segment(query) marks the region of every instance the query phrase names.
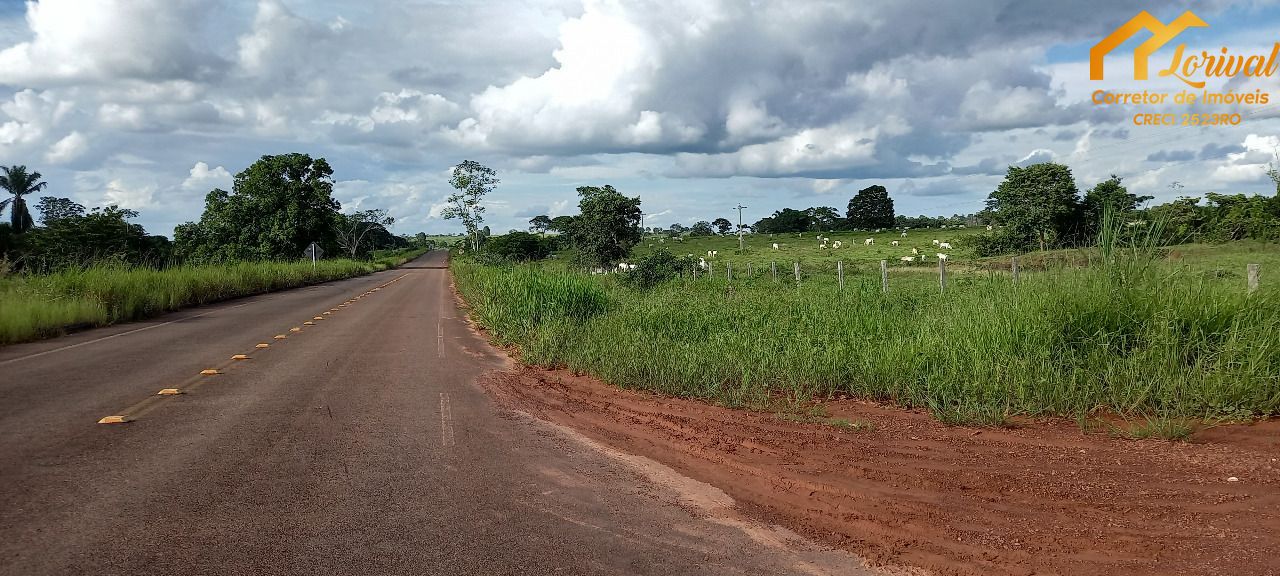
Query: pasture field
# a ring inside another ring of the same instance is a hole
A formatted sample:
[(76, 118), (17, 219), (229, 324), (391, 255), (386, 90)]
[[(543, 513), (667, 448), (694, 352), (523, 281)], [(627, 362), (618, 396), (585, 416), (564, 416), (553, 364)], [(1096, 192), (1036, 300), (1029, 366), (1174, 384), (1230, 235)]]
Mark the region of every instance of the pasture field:
[(106, 266), (67, 270), (47, 275), (17, 275), (0, 279), (0, 345), (62, 334), (67, 327), (92, 327), (145, 318), (182, 308), (250, 295), (361, 275), (396, 266), (422, 254), (423, 250), (406, 250), (381, 255), (373, 261), (321, 260), (313, 271), (311, 262), (244, 262), (221, 265), (183, 266), (159, 270), (140, 267)]
[[(570, 368), (622, 386), (706, 399), (730, 406), (767, 406), (781, 398), (799, 400), (843, 394), (925, 408), (947, 423), (1002, 423), (1015, 416), (1065, 415), (1083, 420), (1100, 413), (1164, 420), (1241, 420), (1280, 412), (1280, 280), (1280, 247), (1256, 243), (1174, 246), (1149, 256), (1123, 256), (1103, 263), (1097, 250), (1073, 251), (1094, 265), (1079, 267), (1052, 265), (1027, 271), (1016, 286), (998, 267), (999, 259), (956, 259), (968, 267), (940, 294), (935, 268), (892, 269), (889, 293), (881, 292), (878, 260), (889, 253), (877, 237), (877, 246), (847, 249), (868, 259), (847, 259), (845, 289), (838, 288), (834, 273), (809, 274), (799, 285), (781, 272), (777, 281), (764, 274), (726, 280), (723, 274), (678, 279), (649, 290), (630, 289), (619, 275), (589, 276), (552, 263), (495, 268), (457, 258), (452, 267), (473, 318), (499, 341), (517, 346), (527, 364)], [(682, 254), (719, 250), (724, 260), (736, 238), (687, 240)], [(819, 270), (837, 258), (796, 242), (789, 254)], [(1262, 290), (1245, 294), (1244, 263), (1263, 264)], [(731, 257), (766, 266), (772, 254), (750, 251)]]
[[(938, 252), (948, 254), (949, 263), (973, 260), (972, 252), (961, 247), (958, 240), (985, 231), (984, 227), (962, 229), (930, 229), (908, 230), (905, 238), (896, 229), (879, 232), (846, 232), (767, 234), (750, 234), (745, 237), (745, 250), (739, 252), (737, 236), (687, 237), (680, 241), (647, 235), (634, 252), (637, 257), (662, 247), (677, 255), (690, 255), (718, 262), (733, 262), (734, 270), (745, 270), (747, 263), (754, 269), (768, 269), (771, 262), (776, 262), (781, 276), (783, 270), (790, 271), (793, 262), (800, 262), (803, 275), (806, 270), (835, 270), (837, 261), (843, 261), (846, 266), (854, 264), (878, 266), (881, 259), (888, 260), (890, 266), (923, 269), (936, 266)], [(926, 258), (912, 263), (901, 262), (900, 257), (913, 256), (911, 248), (915, 248)], [(954, 244), (953, 250), (940, 249), (932, 244), (932, 240)], [(820, 247), (819, 237), (831, 238), (825, 249)], [(718, 251), (716, 256), (708, 258), (707, 251)], [(864, 244), (867, 238), (875, 240), (873, 245)], [(836, 241), (842, 242), (840, 248), (833, 248)], [(771, 248), (774, 243), (779, 245), (778, 249)], [(891, 245), (896, 240), (900, 246)]]

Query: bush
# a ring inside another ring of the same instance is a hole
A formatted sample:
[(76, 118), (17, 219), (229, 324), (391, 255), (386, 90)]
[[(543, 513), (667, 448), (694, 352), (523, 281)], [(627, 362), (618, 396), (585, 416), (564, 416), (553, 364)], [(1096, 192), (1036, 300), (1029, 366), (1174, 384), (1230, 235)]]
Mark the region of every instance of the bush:
[(638, 288), (649, 288), (658, 284), (675, 278), (686, 272), (691, 272), (696, 264), (692, 258), (687, 256), (676, 256), (665, 249), (659, 249), (633, 262), (636, 268), (623, 276), (625, 283)]
[(526, 232), (515, 231), (501, 236), (490, 237), (482, 246), (482, 251), (492, 256), (514, 262), (523, 262), (540, 260), (548, 257), (553, 252), (553, 245), (551, 240)]

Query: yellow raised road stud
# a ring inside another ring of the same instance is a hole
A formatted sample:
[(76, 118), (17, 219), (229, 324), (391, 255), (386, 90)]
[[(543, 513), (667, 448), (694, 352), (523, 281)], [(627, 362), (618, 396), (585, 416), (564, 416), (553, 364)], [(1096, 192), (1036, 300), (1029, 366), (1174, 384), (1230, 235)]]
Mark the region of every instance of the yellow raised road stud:
[(216, 369), (205, 369), (200, 372), (201, 375), (217, 375), (221, 373)]
[(100, 424), (120, 424), (125, 423), (128, 421), (126, 417), (121, 415), (113, 415), (102, 418), (97, 422)]
[(245, 360), (250, 359), (247, 355), (243, 354), (236, 354), (231, 357), (232, 360)]
[(255, 348), (260, 349), (270, 348), (268, 347), (271, 346), (267, 343), (260, 343), (255, 346)]
[(183, 393), (177, 388), (165, 388), (167, 389), (161, 389), (156, 395), (177, 395)]

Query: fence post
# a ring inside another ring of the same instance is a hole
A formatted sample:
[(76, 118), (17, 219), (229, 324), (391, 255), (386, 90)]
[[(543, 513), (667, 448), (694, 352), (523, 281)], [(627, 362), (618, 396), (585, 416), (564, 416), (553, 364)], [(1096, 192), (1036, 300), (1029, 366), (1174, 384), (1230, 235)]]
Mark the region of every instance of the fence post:
[(800, 282), (800, 266), (798, 262), (793, 263), (794, 269), (794, 273), (797, 284), (797, 286)]
[(939, 273), (940, 291), (945, 293), (946, 285), (946, 260), (942, 258), (939, 258)]
[(882, 284), (882, 292), (887, 293), (888, 289), (888, 273), (887, 260), (880, 260), (880, 268)]
[(753, 264), (748, 262), (747, 275), (748, 280), (752, 277), (753, 273)]
[(732, 263), (727, 261), (726, 266), (726, 279), (731, 282), (732, 279)]
[(771, 262), (771, 271), (772, 277), (775, 281), (777, 278), (776, 262)]
[(1011, 258), (1011, 267), (1013, 283), (1016, 284), (1018, 283), (1020, 278), (1020, 274), (1018, 258), (1016, 256)]
[(842, 291), (844, 288), (844, 281), (843, 262), (838, 260), (837, 268), (839, 287)]
[(1247, 264), (1248, 293), (1252, 294), (1258, 290), (1260, 282), (1260, 264)]

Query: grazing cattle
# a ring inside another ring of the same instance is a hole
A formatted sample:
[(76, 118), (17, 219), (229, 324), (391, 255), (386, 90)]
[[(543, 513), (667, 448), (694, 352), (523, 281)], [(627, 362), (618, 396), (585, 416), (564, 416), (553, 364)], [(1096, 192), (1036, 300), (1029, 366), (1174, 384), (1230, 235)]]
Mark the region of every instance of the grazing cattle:
[(913, 255), (919, 255), (919, 252), (917, 248), (912, 248), (912, 251)]
[(952, 249), (952, 246), (947, 242), (942, 242), (938, 245), (940, 249)]
[(987, 231), (991, 231), (993, 230), (993, 226), (991, 225), (987, 225), (986, 228)]
[(779, 250), (779, 244), (777, 243), (773, 243), (772, 245), (772, 249), (777, 250)]
[(900, 242), (896, 240), (892, 241), (891, 242), (891, 246), (899, 246)]
[(874, 243), (874, 239), (872, 238), (868, 238), (864, 240), (864, 245), (873, 245)]
[(947, 258), (947, 254), (941, 253), (937, 253), (936, 255), (939, 260), (941, 260), (945, 261)]
[(901, 233), (901, 237), (905, 237), (907, 236), (907, 232), (904, 231)]
[(905, 262), (914, 262), (915, 258), (914, 256), (905, 256), (900, 258), (900, 261)]
[(940, 243), (940, 241), (935, 239), (931, 241), (933, 245), (938, 246)]
[(842, 244), (842, 242), (837, 240), (833, 244), (833, 248), (837, 249), (841, 248)]

